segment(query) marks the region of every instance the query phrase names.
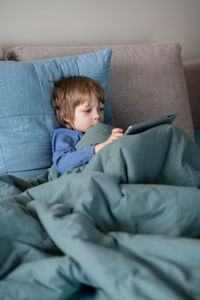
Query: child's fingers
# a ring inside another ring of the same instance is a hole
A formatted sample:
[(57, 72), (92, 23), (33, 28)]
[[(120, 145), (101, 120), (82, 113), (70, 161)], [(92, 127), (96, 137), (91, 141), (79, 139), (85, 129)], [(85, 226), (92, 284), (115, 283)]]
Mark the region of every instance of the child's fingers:
[(115, 132), (117, 133), (113, 133), (112, 136), (117, 137), (121, 137), (125, 135), (123, 133)]
[(118, 139), (124, 136), (123, 129), (119, 128), (114, 128), (112, 131), (112, 133), (109, 139), (111, 141), (117, 140)]
[(116, 133), (112, 133), (111, 137), (114, 139), (117, 139), (124, 136), (123, 132), (114, 132)]
[(123, 133), (123, 129), (119, 128), (114, 128), (112, 131), (112, 133)]

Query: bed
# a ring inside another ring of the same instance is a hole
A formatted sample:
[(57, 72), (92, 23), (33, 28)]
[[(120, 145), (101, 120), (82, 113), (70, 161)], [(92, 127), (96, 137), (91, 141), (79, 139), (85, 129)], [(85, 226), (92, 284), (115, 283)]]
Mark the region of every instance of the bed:
[[(180, 44), (174, 42), (158, 44), (116, 45), (72, 47), (17, 46), (6, 51), (4, 61), (0, 61), (0, 102), (2, 108), (0, 114), (0, 244), (0, 299), (6, 300), (17, 299), (28, 299), (32, 300), (45, 299), (59, 300), (68, 299), (95, 299), (99, 300), (134, 299), (200, 299), (200, 190), (200, 161), (199, 138), (200, 121), (199, 82), (200, 67), (199, 59), (182, 61)], [(73, 169), (61, 175), (56, 170), (52, 164), (51, 155), (51, 140), (53, 129), (59, 126), (50, 102), (53, 82), (62, 76), (72, 76), (83, 75), (91, 77), (100, 82), (106, 91), (105, 124), (98, 124), (89, 130), (77, 145), (77, 149), (105, 140), (110, 134), (114, 125), (126, 129), (131, 124), (158, 118), (169, 114), (178, 113), (173, 124), (160, 125), (140, 133), (124, 137), (106, 146), (85, 166)]]

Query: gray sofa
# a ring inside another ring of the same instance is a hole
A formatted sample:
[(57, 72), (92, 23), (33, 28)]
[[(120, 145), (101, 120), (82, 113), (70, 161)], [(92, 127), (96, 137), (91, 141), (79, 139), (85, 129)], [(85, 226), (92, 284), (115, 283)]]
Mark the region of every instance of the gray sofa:
[[(6, 51), (4, 58), (17, 62), (0, 62), (0, 99), (2, 116), (0, 120), (0, 167), (5, 166), (5, 172), (1, 172), (0, 181), (0, 255), (1, 268), (0, 299), (7, 300), (67, 299), (86, 300), (98, 299), (107, 300), (152, 299), (156, 300), (187, 299), (199, 300), (200, 290), (199, 280), (200, 276), (200, 217), (200, 151), (190, 138), (177, 127), (168, 125), (156, 127), (136, 135), (126, 136), (108, 145), (93, 157), (90, 163), (60, 176), (54, 167), (50, 167), (51, 159), (51, 134), (54, 128), (54, 112), (50, 110), (50, 92), (49, 87), (54, 79), (44, 72), (52, 60), (23, 63), (18, 62), (70, 55), (99, 50), (108, 46), (72, 47), (41, 47), (18, 46)], [(190, 137), (194, 139), (194, 129), (200, 129), (199, 120), (199, 83), (200, 66), (198, 60), (186, 61), (182, 62), (180, 45), (175, 43), (163, 44), (123, 45), (110, 45), (113, 51), (110, 70), (109, 85), (109, 98), (112, 108), (115, 124), (125, 129), (132, 123), (154, 118), (173, 113), (179, 113), (175, 123), (184, 130)], [(100, 134), (100, 127), (111, 130), (110, 125), (97, 124), (86, 133), (79, 143), (90, 143), (86, 139), (92, 138), (92, 144), (100, 143), (93, 138)], [(61, 77), (70, 65), (71, 58), (53, 59)], [(26, 172), (35, 170), (41, 172), (44, 167), (45, 171), (41, 176), (23, 180)], [(33, 76), (34, 80), (32, 85), (26, 84)], [(93, 66), (101, 66), (100, 62), (95, 60)], [(78, 69), (79, 62), (77, 57), (74, 64)], [(29, 65), (33, 72), (26, 72)], [(69, 64), (57, 63), (67, 60)], [(91, 68), (86, 61), (86, 69)], [(96, 53), (85, 56), (98, 56)], [(41, 73), (43, 79), (37, 80)], [(36, 165), (31, 162), (40, 162)]]
[(175, 122), (180, 127), (193, 138), (193, 129), (200, 129), (200, 120), (199, 116), (200, 108), (200, 89), (199, 85), (200, 75), (200, 58), (182, 61), (181, 54), (181, 46), (177, 43), (164, 43), (160, 44), (117, 45), (93, 46), (17, 46), (7, 50), (4, 54), (4, 59), (20, 61), (43, 59), (51, 57), (72, 55), (96, 51), (108, 47), (112, 47), (112, 56), (109, 81), (109, 100), (112, 107), (113, 115), (116, 126), (120, 126), (126, 129), (129, 124), (159, 117), (176, 112), (178, 116)]

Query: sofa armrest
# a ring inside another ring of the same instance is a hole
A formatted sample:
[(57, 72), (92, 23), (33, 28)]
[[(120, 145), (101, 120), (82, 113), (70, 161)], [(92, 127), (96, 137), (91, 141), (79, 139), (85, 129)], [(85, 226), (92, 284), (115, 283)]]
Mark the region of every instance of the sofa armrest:
[(198, 58), (191, 59), (185, 60), (183, 60), (183, 64), (186, 82), (186, 83), (188, 90), (189, 97), (191, 108), (191, 110), (194, 126), (195, 129), (200, 129), (200, 57)]

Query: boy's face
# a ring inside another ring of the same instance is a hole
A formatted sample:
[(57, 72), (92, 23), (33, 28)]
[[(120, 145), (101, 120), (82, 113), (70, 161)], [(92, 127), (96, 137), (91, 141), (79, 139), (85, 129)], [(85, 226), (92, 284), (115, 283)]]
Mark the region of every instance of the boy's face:
[(97, 99), (95, 97), (91, 99), (90, 103), (86, 102), (75, 107), (74, 117), (73, 128), (84, 133), (90, 128), (96, 124), (97, 123), (103, 123), (104, 119), (104, 106), (103, 104), (99, 104)]

